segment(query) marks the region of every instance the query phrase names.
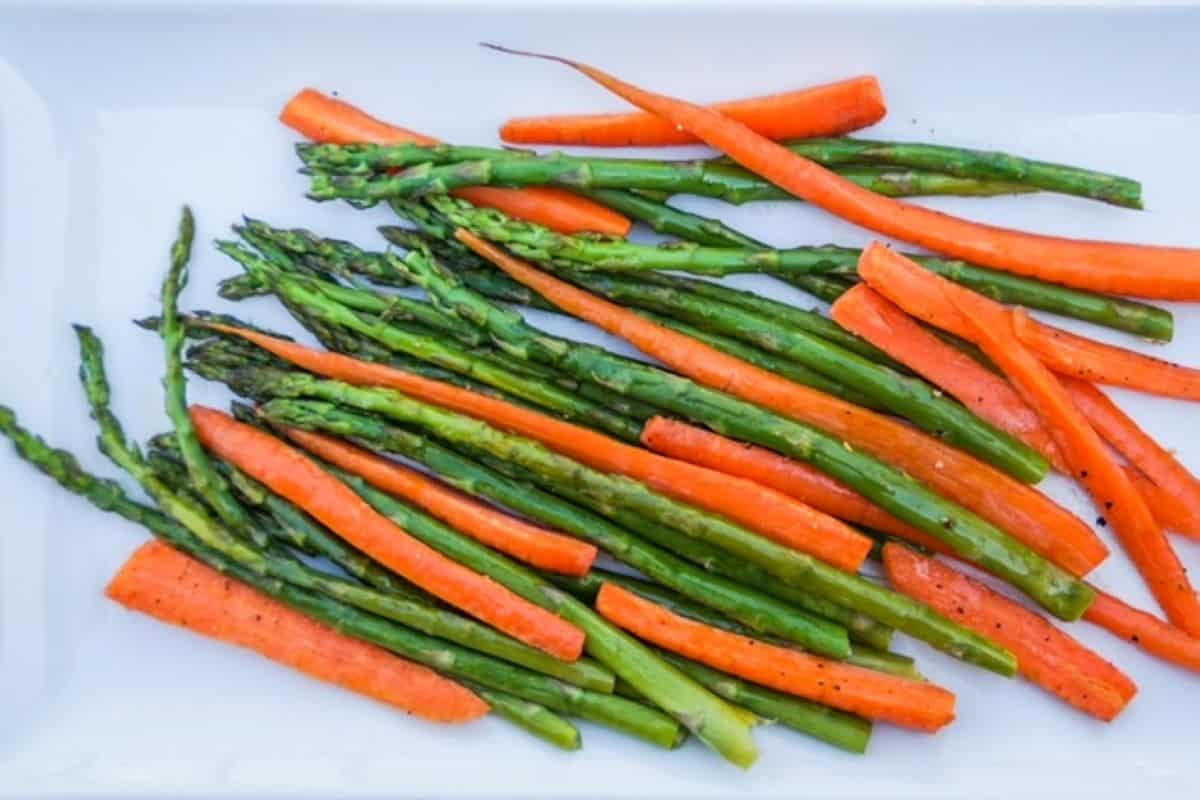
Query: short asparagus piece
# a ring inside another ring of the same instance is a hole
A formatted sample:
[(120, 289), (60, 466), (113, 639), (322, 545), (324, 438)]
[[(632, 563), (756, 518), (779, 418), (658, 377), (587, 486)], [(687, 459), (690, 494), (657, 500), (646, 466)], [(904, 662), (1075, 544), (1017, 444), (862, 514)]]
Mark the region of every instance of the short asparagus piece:
[(467, 681), (466, 685), (473, 690), (488, 703), (492, 710), (536, 736), (563, 750), (574, 751), (581, 747), (581, 737), (577, 728), (568, 721), (541, 705)]

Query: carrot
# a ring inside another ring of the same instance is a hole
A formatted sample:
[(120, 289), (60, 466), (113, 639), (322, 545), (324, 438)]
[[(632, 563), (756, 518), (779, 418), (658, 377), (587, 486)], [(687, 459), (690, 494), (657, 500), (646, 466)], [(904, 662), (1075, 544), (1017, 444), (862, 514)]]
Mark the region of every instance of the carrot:
[[(761, 135), (774, 140), (798, 139), (841, 135), (875, 124), (886, 115), (886, 104), (877, 79), (873, 75), (854, 78), (794, 91), (714, 104), (711, 108), (744, 124)], [(509, 143), (599, 146), (603, 147), (680, 145), (697, 143), (697, 138), (650, 113), (630, 113), (520, 117), (508, 120), (500, 129), (501, 138)]]
[(124, 564), (105, 590), (108, 597), (131, 610), (252, 651), (325, 682), (332, 683), (432, 721), (464, 724), (488, 713), (489, 705), (468, 689), (423, 666), (406, 661), (381, 648), (347, 636), (192, 559), (155, 539), (141, 546)]
[(832, 306), (830, 314), (841, 326), (865, 339), (957, 399), (977, 415), (1020, 439), (1045, 456), (1062, 472), (1067, 471), (1053, 440), (1037, 415), (1005, 380), (991, 372), (969, 356), (946, 343), (919, 325), (901, 309), (865, 284), (860, 284), (841, 296)]
[(1157, 485), (1135, 468), (1125, 465), (1124, 470), (1131, 482), (1142, 496), (1154, 517), (1164, 529), (1195, 539), (1200, 539), (1200, 520), (1184, 503), (1180, 497), (1169, 492)]
[(1145, 650), (1167, 661), (1200, 674), (1200, 639), (1195, 638), (1144, 611), (1131, 607), (1112, 595), (1097, 591), (1095, 601), (1085, 614), (1083, 618), (1133, 643)]
[(340, 354), (319, 351), (246, 329), (205, 322), (208, 327), (245, 338), (280, 357), (317, 374), (355, 384), (395, 388), (416, 398), (478, 418), (520, 435), (535, 439), (592, 467), (641, 480), (659, 492), (725, 516), (777, 542), (807, 552), (847, 571), (857, 571), (870, 552), (871, 540), (836, 520), (773, 490), (621, 443), (604, 435), (510, 403), (382, 365), (363, 362)]
[[(533, 187), (513, 189), (480, 186), (456, 190), (454, 194), (478, 206), (496, 208), (514, 217), (537, 223), (564, 233), (596, 232), (621, 237), (628, 234), (632, 222), (613, 210), (573, 193), (551, 187)], [(306, 88), (293, 97), (281, 112), (280, 119), (284, 124), (314, 141), (341, 144), (367, 143), (382, 144), (414, 143), (424, 145), (437, 143), (436, 139), (375, 119), (357, 107), (336, 98), (329, 97), (311, 88)]]
[(903, 678), (821, 658), (726, 631), (683, 617), (618, 585), (605, 582), (595, 600), (596, 609), (603, 617), (638, 637), (690, 659), (768, 687), (859, 715), (933, 733), (954, 720), (956, 698), (951, 692), (930, 683)]
[(900, 537), (942, 552), (949, 552), (944, 543), (896, 518), (833, 478), (808, 465), (764, 448), (727, 438), (719, 434), (671, 418), (653, 417), (644, 427), (641, 440), (646, 447), (667, 456), (749, 480), (776, 490), (838, 518)]
[(450, 604), (520, 640), (563, 660), (572, 661), (580, 656), (584, 641), (583, 631), (526, 600), (491, 579), (470, 570), (420, 542), (371, 508), (358, 495), (300, 452), (268, 434), (216, 410), (193, 405), (191, 415), (202, 444), (302, 508), (353, 545), (392, 570)]
[(638, 349), (695, 380), (826, 431), (857, 448), (908, 472), (912, 477), (1001, 528), (1054, 563), (1076, 574), (1086, 574), (1104, 555), (1101, 547), (1083, 553), (1073, 544), (1094, 535), (1085, 524), (1044, 495), (956, 449), (895, 420), (793, 382), (727, 354), (551, 276), (460, 230), (456, 236), (478, 253), (558, 307), (632, 343)]
[(932, 558), (923, 557), (902, 546), (890, 544), (884, 546), (884, 564), (889, 581), (901, 592), (928, 605), (961, 624), (1000, 643), (1016, 655), (1021, 675), (1079, 709), (1105, 721), (1113, 720), (1137, 693), (1137, 685), (1109, 662), (1051, 624), (1048, 620)]
[(873, 193), (770, 140), (717, 111), (638, 88), (596, 68), (568, 59), (486, 45), (500, 51), (553, 60), (574, 68), (621, 97), (730, 156), (735, 162), (800, 198), (865, 228), (941, 253), (1010, 272), (1090, 290), (1177, 300), (1200, 300), (1200, 250), (1050, 237), (982, 224)]
[[(1010, 313), (971, 291), (937, 277), (947, 301), (975, 328), (972, 338), (1004, 372), (1011, 382), (1048, 425), (1074, 474), (1088, 490), (1096, 504), (1113, 521), (1116, 534), (1171, 621), (1192, 635), (1200, 635), (1200, 601), (1192, 588), (1180, 560), (1144, 502), (1094, 430), (1072, 402), (1071, 397), (1055, 377), (1016, 337)], [(914, 262), (910, 269), (921, 270)], [(877, 243), (870, 249), (883, 249)]]
[(493, 548), (539, 568), (570, 575), (582, 576), (588, 573), (597, 555), (597, 548), (574, 538), (532, 525), (472, 499), (419, 472), (389, 459), (379, 456), (336, 438), (290, 427), (286, 432), (288, 437), (311, 453), (363, 478), (380, 489), (412, 501), (451, 526)]

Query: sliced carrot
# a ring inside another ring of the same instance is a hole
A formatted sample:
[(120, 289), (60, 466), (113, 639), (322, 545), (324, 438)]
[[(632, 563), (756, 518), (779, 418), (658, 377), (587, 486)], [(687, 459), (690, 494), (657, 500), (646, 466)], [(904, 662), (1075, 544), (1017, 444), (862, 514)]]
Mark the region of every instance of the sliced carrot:
[(583, 631), (526, 600), (491, 579), (470, 570), (420, 542), (365, 503), (356, 493), (324, 471), (304, 454), (268, 434), (216, 410), (193, 405), (191, 415), (202, 444), (297, 505), (359, 549), (402, 576), (450, 604), (520, 640), (566, 661), (578, 659), (584, 643)]
[[(531, 187), (520, 189), (489, 187), (469, 187), (453, 192), (476, 205), (499, 209), (512, 216), (540, 224), (565, 233), (596, 232), (621, 237), (627, 235), (631, 227), (629, 220), (611, 209), (575, 194), (551, 187)], [(382, 144), (411, 143), (425, 145), (438, 143), (436, 139), (375, 119), (360, 109), (339, 99), (330, 97), (307, 87), (291, 99), (281, 112), (280, 119), (284, 124), (314, 141), (341, 144), (368, 143)]]
[(831, 308), (830, 314), (841, 326), (865, 339), (955, 398), (980, 417), (1022, 440), (1050, 460), (1060, 472), (1067, 470), (1052, 438), (1037, 415), (1005, 380), (991, 372), (969, 356), (951, 346), (922, 327), (901, 309), (865, 284), (859, 284), (841, 296)]
[(1020, 674), (1074, 706), (1104, 721), (1113, 720), (1137, 693), (1137, 685), (1113, 665), (1051, 624), (1048, 620), (932, 558), (923, 557), (902, 546), (891, 544), (884, 546), (884, 562), (889, 581), (901, 592), (932, 607), (946, 616), (1008, 648), (1017, 656)]
[(1125, 466), (1124, 470), (1131, 482), (1144, 499), (1154, 517), (1164, 529), (1195, 539), (1200, 540), (1200, 519), (1183, 502), (1180, 497), (1165, 490), (1153, 482), (1134, 467)]
[(383, 386), (404, 391), (412, 396), (475, 417), (518, 434), (532, 438), (591, 467), (632, 477), (671, 497), (723, 515), (779, 543), (801, 550), (847, 571), (857, 571), (870, 552), (871, 540), (843, 523), (773, 490), (687, 463), (659, 456), (610, 438), (602, 434), (493, 398), (386, 366), (364, 362), (335, 353), (319, 351), (242, 328), (204, 322), (210, 328), (239, 336), (312, 372), (358, 385)]
[(315, 678), (342, 687), (429, 720), (446, 723), (466, 723), (487, 714), (489, 705), (468, 689), (423, 666), (404, 660), (381, 648), (347, 636), (188, 557), (155, 539), (139, 547), (108, 585), (106, 595), (127, 608), (215, 639), (242, 647)]
[[(975, 329), (970, 337), (1004, 372), (1023, 397), (1037, 411), (1051, 431), (1072, 470), (1072, 474), (1082, 482), (1103, 514), (1112, 521), (1118, 538), (1172, 622), (1193, 635), (1200, 635), (1200, 602), (1187, 577), (1186, 572), (1162, 530), (1101, 439), (1073, 403), (1069, 395), (1057, 379), (1016, 337), (1009, 312), (971, 291), (938, 277), (944, 297)], [(913, 261), (910, 270), (921, 270)], [(871, 249), (884, 249), (878, 243)]]
[(363, 478), (376, 487), (409, 500), (460, 531), (510, 556), (540, 568), (565, 574), (580, 576), (587, 574), (597, 555), (597, 548), (585, 542), (530, 524), (477, 501), (417, 471), (336, 438), (291, 427), (285, 432), (289, 438), (315, 455)]
[(1095, 554), (1080, 552), (1074, 543), (1092, 535), (1086, 525), (1044, 495), (968, 455), (895, 420), (793, 382), (720, 351), (558, 279), (461, 230), (457, 237), (512, 277), (562, 309), (632, 343), (638, 349), (699, 382), (814, 426), (904, 470), (936, 491), (990, 521), (1058, 565), (1083, 575), (1097, 564)]
[[(713, 109), (746, 125), (765, 137), (775, 140), (798, 139), (841, 135), (875, 124), (886, 115), (886, 104), (877, 79), (873, 75), (854, 78), (795, 91), (714, 104)], [(601, 146), (605, 147), (682, 145), (696, 143), (695, 137), (653, 114), (635, 113), (538, 116), (509, 119), (500, 129), (501, 138), (509, 143)]]
[(998, 269), (1089, 290), (1177, 300), (1200, 300), (1200, 250), (1072, 239), (1034, 234), (975, 222), (874, 193), (793, 152), (712, 109), (641, 89), (591, 66), (559, 57), (515, 51), (490, 45), (496, 50), (557, 61), (572, 67), (638, 107), (689, 133), (732, 158), (737, 163), (790, 193), (837, 216), (874, 231), (942, 253)]
[(1144, 611), (1131, 607), (1116, 597), (1097, 590), (1095, 600), (1084, 615), (1085, 619), (1127, 640), (1150, 653), (1179, 666), (1200, 673), (1200, 640)]
[(596, 599), (596, 609), (607, 619), (640, 638), (688, 658), (754, 682), (865, 717), (928, 732), (937, 731), (954, 720), (956, 697), (949, 691), (930, 683), (912, 680), (828, 660), (733, 633), (685, 618), (613, 583), (604, 583)]

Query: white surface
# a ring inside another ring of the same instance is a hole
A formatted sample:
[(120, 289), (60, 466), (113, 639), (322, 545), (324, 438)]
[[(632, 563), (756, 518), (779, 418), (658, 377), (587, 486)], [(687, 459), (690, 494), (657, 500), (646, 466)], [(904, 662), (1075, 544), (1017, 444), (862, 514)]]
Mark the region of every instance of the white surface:
[[(657, 89), (705, 101), (770, 91), (871, 71), (881, 75), (893, 112), (878, 135), (993, 147), (1135, 175), (1145, 181), (1148, 210), (1140, 214), (1058, 196), (936, 203), (977, 218), (1039, 230), (1170, 244), (1196, 244), (1195, 143), (1200, 132), (1196, 39), (1200, 15), (1192, 11), (957, 9), (922, 4), (810, 8), (698, 7), (444, 10), (353, 6), (338, 10), (306, 3), (306, 8), (194, 6), (3, 10), (0, 36), (0, 402), (12, 404), (29, 425), (106, 473), (77, 384), (70, 321), (93, 323), (108, 343), (118, 410), (138, 437), (162, 429), (159, 343), (127, 322), (152, 311), (179, 205), (189, 201), (199, 217), (199, 242), (188, 306), (213, 307), (212, 285), (235, 268), (204, 245), (243, 213), (368, 242), (387, 214), (305, 202), (288, 132), (274, 120), (282, 103), (303, 84), (334, 91), (387, 119), (461, 143), (489, 143), (499, 122), (511, 114), (623, 107), (564, 67), (503, 57), (473, 46), (480, 39), (571, 54)], [(464, 729), (438, 729), (240, 652), (122, 611), (102, 597), (103, 585), (145, 533), (68, 496), (5, 452), (0, 461), (0, 796), (269, 796), (723, 797), (732, 795), (840, 797), (1195, 796), (1195, 718), (1200, 682), (1084, 625), (1071, 629), (1135, 676), (1143, 694), (1114, 726), (1097, 724), (1029, 686), (964, 667), (910, 641), (901, 642), (931, 678), (959, 692), (960, 719), (936, 738), (879, 727), (867, 758), (853, 758), (784, 730), (760, 730), (761, 762), (743, 775), (694, 743), (668, 754), (585, 724), (585, 751), (566, 756), (491, 719)], [(794, 204), (729, 209), (726, 218), (779, 244), (868, 242), (868, 235)], [(1120, 393), (1119, 401), (1195, 468), (1200, 468), (1195, 406)], [(1178, 339), (1157, 355), (1200, 363), (1200, 312), (1178, 307)], [(1153, 605), (1123, 556), (1117, 551), (1096, 580), (1146, 608)], [(1057, 484), (1053, 494), (1089, 518), (1095, 514), (1079, 490)], [(268, 324), (287, 324), (271, 302), (236, 309)], [(1200, 546), (1176, 540), (1187, 563), (1200, 567)], [(775, 284), (744, 279), (737, 282), (801, 300)], [(220, 403), (223, 395), (198, 382), (192, 396)]]

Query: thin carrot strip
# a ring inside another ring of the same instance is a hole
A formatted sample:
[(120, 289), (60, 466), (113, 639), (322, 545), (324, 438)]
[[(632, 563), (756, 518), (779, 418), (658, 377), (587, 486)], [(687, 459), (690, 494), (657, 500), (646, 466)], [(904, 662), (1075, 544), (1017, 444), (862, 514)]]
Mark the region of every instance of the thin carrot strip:
[(453, 561), (413, 537), (370, 507), (352, 490), (328, 474), (304, 454), (264, 432), (213, 409), (193, 406), (190, 412), (202, 444), (312, 515), (340, 536), (387, 567), (450, 604), (520, 640), (563, 660), (572, 661), (580, 656), (585, 638), (582, 631), (551, 613), (527, 601), (496, 582)]
[(708, 108), (641, 89), (591, 66), (559, 57), (486, 46), (505, 52), (547, 59), (568, 65), (645, 111), (651, 112), (728, 155), (739, 164), (789, 192), (840, 217), (874, 231), (939, 252), (998, 269), (1089, 290), (1177, 300), (1200, 300), (1200, 250), (1071, 239), (1041, 235), (977, 223), (913, 204), (877, 195), (761, 136), (740, 123)]
[(1200, 518), (1185, 505), (1180, 497), (1165, 490), (1153, 482), (1134, 467), (1125, 466), (1124, 471), (1134, 486), (1142, 496), (1154, 517), (1164, 529), (1195, 539), (1200, 540)]
[[(488, 187), (471, 187), (458, 190), (453, 193), (477, 205), (499, 209), (512, 216), (540, 224), (564, 233), (596, 232), (621, 237), (627, 235), (631, 227), (629, 220), (611, 209), (575, 194), (551, 187), (531, 187), (520, 189)], [(376, 119), (354, 106), (339, 99), (326, 96), (312, 88), (306, 88), (293, 97), (281, 112), (280, 118), (283, 123), (314, 141), (341, 144), (367, 143), (382, 144), (416, 143), (424, 145), (437, 143), (435, 139)]]
[(1111, 721), (1120, 713), (1137, 692), (1137, 685), (1110, 663), (1057, 628), (1044, 618), (932, 558), (923, 557), (904, 547), (890, 544), (884, 547), (884, 562), (889, 580), (899, 591), (929, 605), (963, 625), (1002, 644), (1017, 656), (1020, 674), (1074, 706), (1104, 721)]
[(1084, 619), (1098, 625), (1162, 659), (1200, 674), (1200, 640), (1144, 611), (1132, 607), (1112, 595), (1097, 590), (1095, 601), (1085, 614)]
[[(886, 115), (886, 104), (877, 79), (873, 76), (861, 76), (850, 79), (790, 92), (756, 97), (715, 104), (713, 109), (746, 125), (767, 138), (781, 140), (841, 135), (875, 124)], [(665, 146), (697, 143), (697, 138), (653, 114), (631, 113), (519, 117), (506, 121), (500, 129), (501, 138), (509, 143), (575, 145), (607, 147), (634, 146)]]
[(215, 639), (242, 647), (315, 678), (342, 687), (429, 720), (446, 723), (466, 723), (487, 714), (489, 705), (468, 689), (423, 666), (406, 661), (379, 647), (348, 637), (192, 559), (155, 539), (139, 547), (108, 585), (106, 595), (127, 608)]
[(695, 380), (826, 431), (856, 448), (903, 469), (938, 493), (986, 519), (1054, 563), (1076, 574), (1084, 574), (1096, 565), (1095, 556), (1079, 552), (1073, 543), (1091, 534), (1083, 523), (1048, 497), (956, 449), (895, 420), (793, 382), (727, 354), (551, 276), (462, 230), (456, 235), (473, 250), (562, 309), (628, 341), (642, 351)]
[(955, 719), (955, 695), (931, 683), (903, 678), (821, 658), (729, 632), (680, 616), (615, 584), (605, 582), (596, 599), (596, 608), (602, 616), (638, 637), (683, 656), (762, 685), (866, 717), (933, 733)]
[(580, 540), (530, 524), (479, 502), (415, 470), (333, 437), (296, 428), (286, 430), (287, 437), (315, 455), (363, 478), (376, 487), (409, 500), (455, 528), (489, 546), (539, 568), (570, 575), (581, 576), (588, 573), (597, 555), (597, 548)]
[(724, 515), (774, 541), (801, 550), (847, 571), (857, 571), (870, 552), (871, 540), (835, 519), (774, 490), (680, 461), (659, 456), (592, 431), (510, 403), (382, 365), (369, 363), (334, 353), (319, 351), (246, 329), (206, 322), (207, 327), (240, 336), (291, 362), (317, 374), (359, 385), (386, 387), (401, 390), (417, 398), (481, 419), (507, 430), (539, 441), (594, 468), (630, 476), (673, 498)]

